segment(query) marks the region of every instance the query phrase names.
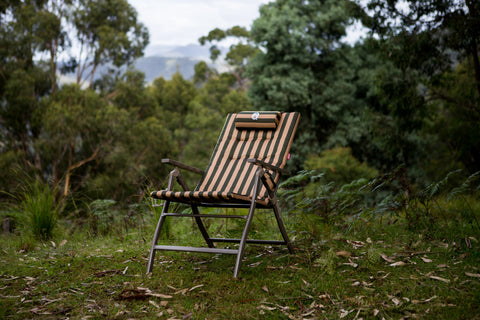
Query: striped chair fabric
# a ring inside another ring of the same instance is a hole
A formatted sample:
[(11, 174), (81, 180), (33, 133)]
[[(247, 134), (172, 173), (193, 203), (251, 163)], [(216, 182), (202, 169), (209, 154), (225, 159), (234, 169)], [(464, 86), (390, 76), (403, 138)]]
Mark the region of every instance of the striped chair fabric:
[[(269, 164), (282, 168), (286, 165), (287, 157), (300, 117), (299, 113), (262, 112), (254, 113), (247, 113), (229, 114), (219, 138), (209, 163), (197, 187), (192, 191), (155, 191), (151, 193), (152, 198), (188, 203), (247, 203), (251, 201), (255, 181), (254, 177), (258, 166), (246, 160), (250, 158), (257, 158)], [(279, 179), (279, 173), (266, 170), (267, 175), (262, 178), (273, 191)], [(269, 205), (268, 189), (262, 184), (257, 200), (258, 204)], [(259, 126), (256, 122), (255, 118), (261, 121)]]

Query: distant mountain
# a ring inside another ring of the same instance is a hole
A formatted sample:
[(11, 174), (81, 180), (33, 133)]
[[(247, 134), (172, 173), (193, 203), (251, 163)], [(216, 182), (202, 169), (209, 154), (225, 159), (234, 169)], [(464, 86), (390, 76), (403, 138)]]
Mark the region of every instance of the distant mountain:
[[(221, 72), (225, 71), (227, 67), (222, 58), (215, 63), (211, 63), (209, 48), (206, 46), (202, 46), (195, 44), (189, 44), (182, 46), (158, 45), (151, 45), (147, 47), (145, 56), (137, 60), (134, 64), (135, 68), (145, 73), (146, 82), (150, 83), (156, 78), (161, 76), (166, 79), (170, 79), (173, 74), (177, 71), (186, 79), (191, 79), (194, 74), (194, 66), (200, 61), (204, 61)], [(222, 46), (220, 50), (224, 53), (228, 50)]]
[[(138, 59), (134, 62), (134, 67), (145, 74), (145, 81), (150, 84), (155, 78), (162, 77), (169, 80), (177, 70), (185, 79), (192, 79), (194, 74), (194, 66), (201, 61), (205, 61), (211, 66), (221, 72), (224, 72), (228, 67), (222, 58), (220, 62), (212, 63), (209, 57), (210, 55), (209, 48), (194, 44), (190, 44), (183, 46), (153, 45), (147, 47), (145, 56)], [(94, 79), (99, 79), (102, 75), (106, 73), (111, 66), (103, 66), (98, 68)], [(61, 82), (75, 82), (75, 73), (60, 76)], [(222, 52), (226, 52), (226, 48), (220, 48)], [(88, 74), (88, 69), (84, 74)]]
[(184, 78), (189, 79), (193, 78), (194, 72), (194, 67), (200, 60), (184, 57), (172, 57), (152, 56), (139, 58), (134, 64), (134, 67), (145, 74), (145, 79), (148, 84), (158, 77), (162, 77), (166, 79), (170, 79), (174, 73), (178, 71)]
[[(182, 46), (160, 45), (150, 45), (146, 48), (145, 55), (147, 57), (153, 56), (172, 57), (178, 58), (179, 57), (184, 57), (193, 58), (201, 60), (209, 60), (210, 54), (208, 46), (202, 46), (195, 44), (189, 44)], [(226, 49), (225, 47), (220, 49)]]

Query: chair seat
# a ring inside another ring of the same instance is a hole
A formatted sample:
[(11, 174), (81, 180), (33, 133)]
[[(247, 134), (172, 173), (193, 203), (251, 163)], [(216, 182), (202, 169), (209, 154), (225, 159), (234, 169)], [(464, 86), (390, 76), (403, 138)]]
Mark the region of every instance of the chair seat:
[[(222, 203), (226, 202), (231, 203), (251, 203), (251, 196), (243, 195), (231, 192), (219, 191), (172, 191), (162, 190), (160, 191), (155, 191), (151, 193), (151, 197), (158, 199), (165, 200), (174, 201), (172, 202), (193, 203), (205, 202), (208, 203)], [(269, 202), (263, 198), (262, 198), (257, 199), (257, 203), (265, 205)]]

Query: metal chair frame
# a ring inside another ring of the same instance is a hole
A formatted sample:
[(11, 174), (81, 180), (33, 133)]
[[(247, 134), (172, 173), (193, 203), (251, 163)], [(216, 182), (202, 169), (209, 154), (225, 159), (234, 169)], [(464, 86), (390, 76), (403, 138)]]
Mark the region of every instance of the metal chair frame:
[[(276, 195), (277, 187), (273, 190), (270, 189), (263, 178), (266, 174), (265, 169), (272, 170), (281, 173), (281, 168), (271, 165), (260, 160), (251, 158), (247, 161), (257, 165), (252, 200), (248, 203), (213, 203), (197, 202), (193, 201), (189, 204), (192, 210), (192, 214), (178, 213), (168, 213), (171, 200), (163, 200), (165, 203), (156, 206), (163, 206), (159, 220), (157, 224), (152, 243), (147, 268), (147, 273), (152, 272), (155, 255), (156, 250), (175, 251), (181, 251), (205, 253), (224, 254), (236, 255), (236, 261), (233, 274), (234, 279), (238, 277), (243, 256), (246, 244), (249, 243), (267, 245), (286, 245), (290, 253), (295, 252), (288, 236), (282, 220), (281, 213)], [(208, 247), (173, 246), (169, 245), (157, 245), (163, 225), (167, 217), (193, 217)], [(254, 214), (256, 208), (263, 209), (272, 209), (274, 213), (283, 241), (279, 240), (266, 240), (248, 239), (248, 234), (253, 220)], [(245, 219), (246, 221), (241, 238), (211, 238), (208, 233), (202, 221), (202, 218), (228, 218)], [(167, 190), (172, 191), (175, 179), (185, 191), (189, 191), (185, 181), (181, 174), (180, 169), (184, 169), (199, 174), (203, 174), (202, 170), (192, 167), (170, 159), (163, 159), (162, 162), (176, 166), (170, 173), (168, 183)], [(249, 208), (248, 215), (234, 215), (200, 214), (198, 207), (241, 208)], [(257, 196), (262, 183), (267, 189), (269, 197), (268, 205), (257, 203)], [(238, 249), (215, 248), (214, 242), (235, 243), (239, 244)]]

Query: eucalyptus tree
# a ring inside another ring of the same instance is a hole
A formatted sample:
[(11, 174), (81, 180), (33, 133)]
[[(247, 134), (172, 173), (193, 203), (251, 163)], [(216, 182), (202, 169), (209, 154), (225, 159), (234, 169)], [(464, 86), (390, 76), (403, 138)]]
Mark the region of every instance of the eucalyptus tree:
[[(19, 1), (7, 0), (0, 3), (0, 148), (1, 163), (5, 163), (4, 159), (16, 159), (24, 170), (33, 170), (37, 177), (61, 184), (64, 196), (74, 188), (84, 187), (101, 167), (101, 162), (117, 143), (111, 141), (121, 136), (113, 134), (123, 127), (123, 133), (131, 127), (121, 125), (125, 118), (129, 119), (134, 112), (134, 108), (127, 109), (92, 90), (86, 90), (59, 82), (58, 74), (78, 70), (79, 75), (87, 71), (90, 85), (100, 65), (111, 65), (118, 67), (132, 62), (141, 55), (148, 42), (148, 30), (138, 21), (135, 9), (125, 0), (102, 0), (98, 1), (80, 0), (34, 0)], [(146, 117), (150, 111), (144, 105), (139, 107)], [(118, 104), (122, 95), (118, 94)], [(128, 90), (124, 86), (120, 91)]]
[(369, 0), (366, 7), (372, 14), (372, 33), (384, 41), (383, 54), (401, 71), (405, 80), (414, 79), (422, 92), (423, 106), (406, 104), (396, 109), (396, 113), (405, 119), (405, 114), (422, 112), (432, 118), (431, 133), (441, 136), (437, 150), (445, 150), (438, 158), (444, 158), (451, 163), (458, 161), (471, 172), (480, 170), (480, 58), (480, 2), (473, 0), (409, 0), (403, 1)]
[[(248, 93), (254, 106), (271, 110), (300, 111), (303, 117), (300, 133), (297, 137), (299, 148), (294, 147), (294, 151), (303, 155), (310, 153), (318, 153), (325, 148), (348, 144), (348, 135), (355, 136), (346, 132), (359, 127), (361, 123), (360, 117), (365, 106), (355, 100), (356, 88), (354, 82), (358, 76), (357, 71), (362, 62), (357, 59), (351, 53), (351, 48), (343, 42), (347, 27), (354, 22), (356, 17), (363, 18), (362, 11), (352, 2), (347, 0), (337, 1), (329, 0), (311, 1), (278, 0), (264, 5), (260, 9), (260, 17), (254, 21), (250, 34), (253, 40), (261, 49), (252, 59), (247, 68), (247, 74), (252, 83)], [(301, 156), (296, 160), (301, 161)]]
[[(201, 45), (211, 44), (210, 49), (210, 59), (215, 62), (222, 54), (219, 46), (222, 41), (229, 39), (235, 39), (237, 43), (230, 45), (228, 52), (225, 55), (225, 60), (232, 69), (231, 73), (236, 77), (238, 89), (243, 91), (247, 89), (248, 83), (245, 73), (246, 66), (249, 62), (250, 58), (254, 56), (259, 50), (257, 46), (252, 41), (249, 31), (245, 27), (235, 26), (225, 30), (217, 28), (212, 30), (205, 36), (200, 37), (199, 41)], [(204, 65), (198, 65), (198, 67), (203, 66)]]

